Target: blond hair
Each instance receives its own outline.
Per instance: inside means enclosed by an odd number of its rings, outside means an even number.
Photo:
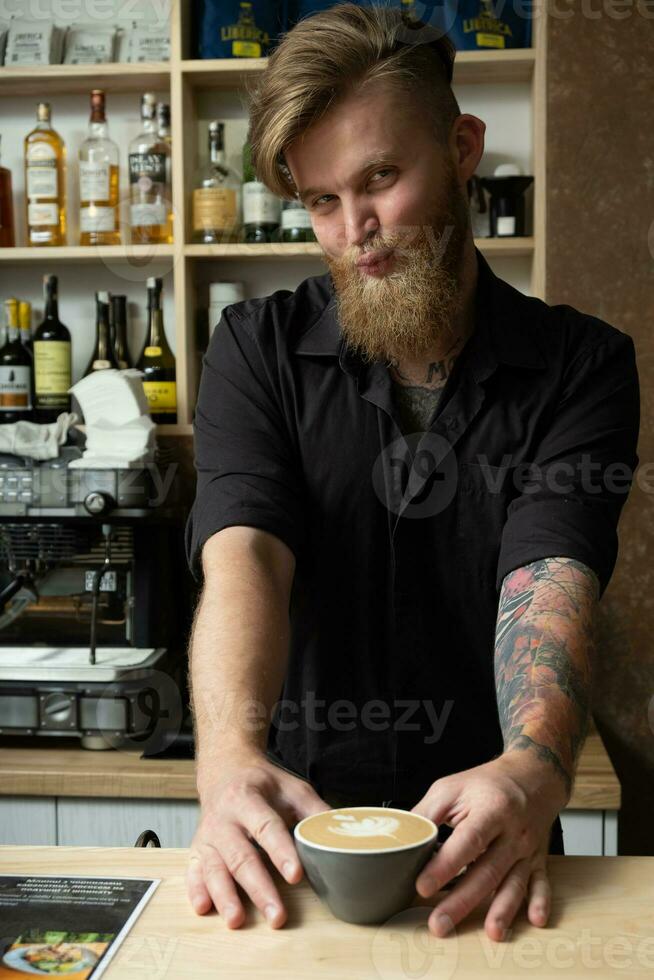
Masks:
[[[407,22],[400,10],[384,6],[360,6],[350,1],[301,19],[274,50],[262,75],[246,86],[250,125],[248,137],[251,145],[253,167],[258,179],[279,197],[289,200],[297,197],[298,193],[284,157],[284,150],[331,107],[365,83],[381,78],[408,95],[431,115],[436,138],[446,142],[452,123],[461,112],[451,88],[455,49],[450,39],[437,28],[421,22]]]

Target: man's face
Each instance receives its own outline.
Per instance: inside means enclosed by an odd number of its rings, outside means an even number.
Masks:
[[[450,334],[460,307],[462,265],[465,242],[470,233],[469,207],[448,148],[435,137],[431,118],[380,81],[340,102],[285,150],[286,160],[311,220],[334,282],[341,330],[349,345],[366,359],[387,361],[425,355],[439,340]],[[355,263],[359,257],[381,249],[393,249],[387,261],[368,271]]]

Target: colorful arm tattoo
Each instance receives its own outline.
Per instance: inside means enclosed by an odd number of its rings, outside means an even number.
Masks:
[[[504,739],[504,751],[524,750],[534,752],[538,759],[552,768],[563,780],[568,798],[571,792],[578,755],[586,737],[590,713],[595,615],[600,585],[595,573],[581,562],[566,557],[553,557],[538,560],[511,572],[504,579],[500,596],[495,643],[495,676],[499,716]]]

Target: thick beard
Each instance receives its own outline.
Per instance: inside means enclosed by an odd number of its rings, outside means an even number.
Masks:
[[[451,172],[442,204],[426,217],[426,225],[413,227],[409,234],[380,237],[366,244],[368,249],[395,248],[395,255],[391,271],[382,277],[367,276],[354,263],[361,251],[352,249],[338,260],[325,255],[334,283],[340,329],[348,347],[366,361],[390,361],[423,357],[438,343],[453,339],[456,335],[456,323],[461,311],[461,281],[467,232],[469,225],[469,211],[455,178]]]

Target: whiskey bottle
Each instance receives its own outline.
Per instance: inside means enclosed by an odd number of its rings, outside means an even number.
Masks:
[[[0,423],[9,423],[30,420],[32,412],[32,364],[30,356],[21,343],[18,319],[18,300],[10,299],[5,302],[6,320],[6,341],[0,349]]]
[[[70,411],[71,363],[71,336],[67,327],[59,320],[58,309],[58,278],[53,275],[45,275],[44,280],[45,313],[44,319],[35,332],[33,340],[34,356],[34,411],[35,421],[43,423],[55,421],[60,413]]]
[[[12,179],[10,170],[0,165],[0,247],[13,247],[15,244],[15,231],[13,205]],[[1,135],[0,137],[0,148],[1,146]]]
[[[32,310],[31,303],[26,301],[20,301],[18,310],[20,334],[21,342],[32,358],[33,356],[32,323]]]
[[[265,184],[257,180],[251,161],[251,148],[249,141],[244,144],[243,156],[243,240],[247,243],[267,243],[277,241],[281,218],[281,200],[268,189]]]
[[[119,226],[119,153],[117,145],[109,138],[105,112],[105,93],[97,88],[91,92],[91,112],[87,137],[80,146],[79,155],[80,245],[115,245],[121,242]]]
[[[209,125],[209,160],[206,166],[199,171],[193,193],[192,214],[193,238],[195,242],[206,244],[236,242],[240,241],[240,212],[241,182],[237,173],[226,165],[224,143],[224,123],[214,120]]]
[[[175,358],[168,344],[164,327],[161,295],[162,291],[162,280],[158,278],[149,278],[147,282],[148,292],[148,311],[149,319],[148,332],[143,349],[136,366],[143,374],[143,385],[150,408],[150,416],[155,423],[175,423],[177,420]]]
[[[146,92],[142,97],[141,112],[143,127],[142,132],[130,143],[129,156],[130,206],[131,238],[133,243],[158,244],[170,242],[169,214],[172,209],[172,195],[170,183],[170,161],[171,149],[168,143],[160,138],[157,131],[155,95]]]
[[[281,241],[286,242],[313,242],[317,240],[313,230],[309,213],[299,201],[284,201],[282,205],[281,222]]]
[[[123,295],[112,295],[110,316],[112,345],[115,357],[120,370],[133,367],[127,340],[127,297]]]
[[[90,360],[84,373],[84,377],[97,371],[112,369],[120,369],[111,343],[109,316],[109,294],[105,291],[96,292],[96,335],[94,347]]]
[[[64,141],[52,127],[50,103],[40,102],[37,108],[37,125],[26,137],[24,143],[26,210],[28,246],[60,246],[66,244],[66,151]]]
[[[156,106],[157,128],[159,138],[171,148],[171,152],[167,160],[167,181],[168,185],[172,190],[172,145],[171,124],[170,105],[166,103],[157,102]],[[172,201],[171,199],[168,214],[168,235],[167,240],[171,245],[174,239],[173,234],[173,216]]]

